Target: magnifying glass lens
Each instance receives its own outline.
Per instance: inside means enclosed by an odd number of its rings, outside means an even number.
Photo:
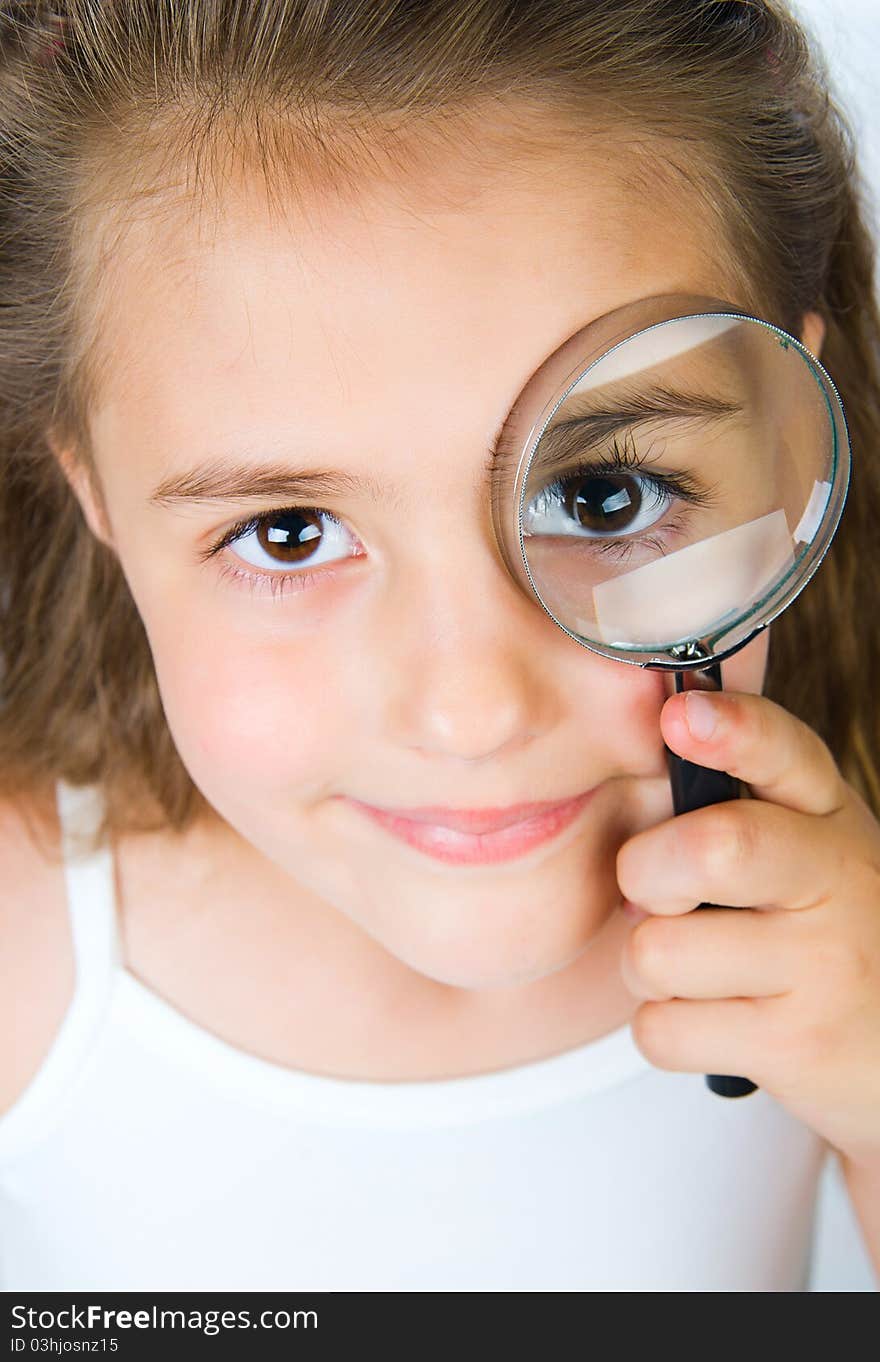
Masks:
[[[519,544],[530,585],[549,614],[573,636],[604,651],[669,655],[670,648],[700,640],[706,653],[727,650],[811,572],[829,524],[838,514],[842,412],[824,370],[797,341],[756,318],[719,314],[674,317],[627,336],[590,363],[556,402],[517,478]]]

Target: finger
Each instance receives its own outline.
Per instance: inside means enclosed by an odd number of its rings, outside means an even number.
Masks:
[[[740,908],[801,910],[825,904],[843,877],[841,838],[827,821],[759,800],[739,799],[712,805],[677,816],[657,826],[639,832],[620,847],[616,860],[617,883],[624,897],[638,907],[655,914],[672,916],[686,914],[702,902]]]
[[[661,728],[666,745],[695,764],[728,772],[747,783],[756,797],[806,814],[823,815],[838,811],[846,801],[846,784],[827,745],[808,725],[765,696],[742,692],[712,692],[691,690],[669,697],[661,712]]]
[[[769,1074],[765,1074],[768,1032],[773,1028],[773,1011],[778,1005],[775,999],[737,999],[718,1001],[679,1000],[642,1003],[631,1020],[631,1033],[636,1046],[650,1063],[658,1068],[703,1074],[726,1074],[750,1078],[760,1088],[766,1088]]]
[[[619,965],[624,984],[635,997],[658,1001],[673,999],[717,999],[778,996],[794,989],[797,973],[797,948],[785,926],[786,915],[757,913],[733,909],[694,913],[678,919],[650,918],[632,929],[623,946]]]

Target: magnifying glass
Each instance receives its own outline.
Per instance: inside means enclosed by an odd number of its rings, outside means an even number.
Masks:
[[[794,336],[720,299],[666,294],[622,307],[578,331],[543,363],[518,397],[502,433],[491,491],[493,524],[500,549],[512,577],[575,642],[607,658],[674,673],[674,690],[722,688],[721,662],[751,641],[796,597],[821,563],[842,515],[850,474],[850,445],[843,408],[834,383],[816,358]],[[675,814],[748,795],[742,781],[686,761],[666,747]],[[725,1097],[743,1096],[757,1089],[746,1077],[706,1075],[710,1090]]]

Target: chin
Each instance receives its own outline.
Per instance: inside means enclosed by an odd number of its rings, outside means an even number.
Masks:
[[[450,972],[434,972],[431,976],[436,982],[458,989],[477,992],[485,992],[523,987],[549,977],[579,957],[575,956],[569,959],[535,967],[524,968],[518,971],[508,971],[490,968],[480,973],[463,966],[461,970]]]
[[[465,990],[515,989],[549,977],[574,963],[590,948],[614,935],[615,907],[620,898],[615,886],[585,886],[583,873],[576,876],[546,876],[544,886],[487,886],[479,892],[455,892],[444,887],[444,893],[422,894],[418,912],[412,911],[412,894],[403,889],[398,893],[389,892],[380,900],[352,902],[351,885],[336,886],[341,892],[334,896],[336,906],[391,956],[413,972],[440,985]]]
[[[521,987],[545,978],[574,963],[592,943],[589,938],[574,946],[570,941],[566,946],[550,946],[524,954],[520,944],[517,950],[506,950],[501,946],[492,949],[492,943],[482,942],[478,948],[439,951],[413,950],[405,953],[399,950],[392,952],[408,967],[439,984],[464,990],[479,991]]]

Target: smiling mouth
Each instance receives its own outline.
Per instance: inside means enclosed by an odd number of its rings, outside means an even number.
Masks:
[[[463,810],[435,807],[422,807],[402,810],[382,809],[352,798],[347,801],[390,834],[432,857],[454,864],[487,864],[513,859],[554,838],[570,825],[596,792],[592,789],[561,801],[521,804],[502,809]]]

